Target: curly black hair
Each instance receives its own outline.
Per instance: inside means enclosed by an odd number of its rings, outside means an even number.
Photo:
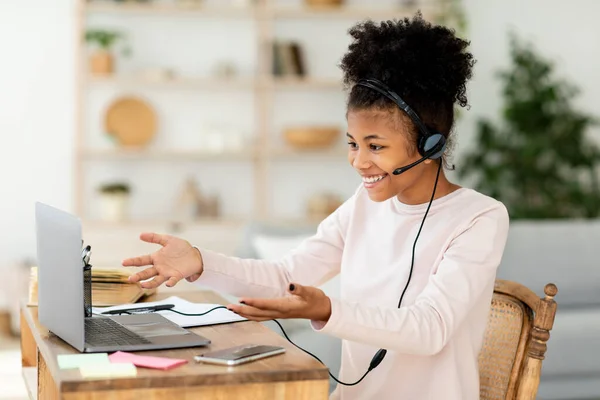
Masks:
[[[454,124],[454,105],[467,106],[466,85],[472,74],[472,68],[475,62],[472,54],[466,51],[470,43],[456,36],[454,30],[447,27],[432,24],[423,19],[421,12],[417,12],[413,19],[389,20],[378,23],[368,20],[355,25],[347,31],[353,39],[339,66],[343,70],[345,87],[350,88],[347,105],[349,111],[374,108],[392,110],[397,109],[394,103],[370,88],[355,85],[360,79],[375,78],[385,83],[409,104],[427,126],[440,132],[448,138],[447,157],[452,145],[451,134]],[[418,132],[416,126],[411,123],[414,137],[415,149]]]

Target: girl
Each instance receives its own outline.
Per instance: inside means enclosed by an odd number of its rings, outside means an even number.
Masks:
[[[353,39],[341,63],[345,83],[350,87],[347,105],[348,161],[364,181],[351,197],[319,225],[316,234],[278,262],[230,257],[191,245],[182,238],[143,232],[141,240],[162,245],[158,252],[122,261],[124,266],[152,266],[131,277],[132,282],[149,279],[142,287],[172,286],[184,278],[240,297],[240,304],[231,304],[227,308],[247,318],[260,321],[282,318],[303,318],[309,320],[314,330],[343,339],[340,383],[332,394],[332,399],[479,400],[478,356],[483,340],[496,274],[506,242],[509,220],[505,206],[494,199],[450,182],[443,172],[451,149],[455,105],[467,106],[466,83],[470,79],[474,62],[466,43],[445,27],[430,25],[418,13],[414,18],[376,23],[369,21],[355,25],[349,32]],[[340,273],[341,298],[329,298],[317,287]]]

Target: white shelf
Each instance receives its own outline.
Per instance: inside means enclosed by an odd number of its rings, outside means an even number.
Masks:
[[[143,160],[150,161],[197,161],[208,160],[212,161],[221,160],[233,161],[238,160],[242,161],[247,160],[251,160],[260,156],[260,150],[248,150],[215,152],[211,152],[179,150],[166,150],[124,149],[84,149],[81,153],[82,161],[97,160],[126,160],[130,159],[139,161]],[[264,150],[264,156],[274,159],[289,158],[321,157],[344,160],[347,155],[347,151],[343,148],[327,149],[296,149],[285,147]]]
[[[213,218],[202,218],[189,222],[184,223],[178,220],[175,217],[171,219],[167,218],[157,219],[137,219],[115,222],[102,220],[88,219],[82,220],[82,225],[87,229],[105,229],[109,230],[116,229],[133,229],[137,230],[150,229],[177,228],[177,230],[214,226],[225,227],[241,227],[248,223],[249,218],[229,218],[225,217]]]
[[[153,79],[140,76],[114,74],[109,76],[97,76],[91,75],[87,77],[87,82],[92,86],[138,87],[151,88],[201,90],[248,90],[258,88],[279,90],[286,89],[334,89],[339,90],[343,89],[343,84],[341,80],[333,78],[308,77],[280,77],[276,76],[263,79],[247,78],[233,78],[229,79],[216,77],[198,78],[185,78],[179,77],[168,79]]]
[[[167,17],[172,16],[184,16],[188,15],[193,16],[222,17],[253,17],[257,12],[256,8],[234,7],[218,7],[198,5],[191,6],[181,5],[176,3],[170,4],[138,3],[118,3],[114,1],[105,1],[93,0],[86,3],[86,10],[88,14],[93,13],[104,13],[134,15],[142,15],[163,16]]]
[[[179,150],[156,150],[134,149],[86,149],[81,152],[84,161],[89,160],[127,160],[166,161],[196,161],[209,160],[213,161],[220,160],[250,160],[258,156],[257,152],[252,150],[215,152],[211,152]]]
[[[253,217],[242,218],[220,217],[218,218],[202,218],[189,222],[180,222],[176,218],[150,219],[135,219],[118,222],[114,222],[101,220],[87,219],[82,220],[82,224],[85,229],[102,230],[114,230],[114,229],[139,231],[144,230],[163,229],[179,231],[183,230],[216,227],[223,228],[241,228],[252,222],[262,222],[280,226],[288,226],[292,227],[303,226],[315,226],[324,219],[305,218],[274,217],[267,219],[261,219]]]
[[[229,79],[216,77],[196,78],[190,78],[178,77],[166,79],[158,79],[146,78],[142,76],[125,75],[113,74],[115,75],[99,76],[91,75],[87,77],[87,82],[93,86],[101,86],[138,87],[172,89],[209,90],[223,89],[232,90],[244,90],[251,89],[259,84],[254,78],[233,78]]]
[[[187,6],[175,3],[171,4],[141,3],[118,3],[114,1],[91,0],[86,5],[87,14],[106,13],[126,15],[146,15],[166,17],[173,16],[237,17],[262,18],[272,19],[285,18],[301,19],[306,18],[366,19],[391,19],[414,15],[419,9],[425,14],[429,13],[427,4],[422,4],[417,7],[375,8],[343,6],[325,6],[321,7],[315,6],[305,6],[297,7],[281,6],[265,9],[258,7],[242,7],[228,6],[220,7],[199,5]]]
[[[269,10],[267,14],[273,18],[301,19],[306,18],[365,19],[390,19],[408,17],[413,15],[420,9],[426,14],[425,7],[379,8],[352,7],[344,6],[339,7],[333,6],[328,6],[319,7],[315,6],[313,7],[277,7]]]
[[[269,198],[271,191],[278,189],[269,181],[271,172],[288,161],[299,163],[347,163],[347,147],[337,142],[333,148],[301,150],[286,146],[273,122],[273,113],[279,111],[272,105],[283,92],[290,91],[315,93],[340,94],[345,90],[341,77],[288,77],[272,76],[273,64],[273,50],[270,43],[279,38],[277,25],[302,20],[301,32],[292,31],[289,35],[296,36],[311,32],[317,24],[326,24],[330,21],[345,24],[353,20],[399,19],[413,16],[419,9],[428,20],[440,7],[433,4],[433,0],[422,0],[416,7],[374,8],[369,0],[362,1],[363,6],[321,7],[287,7],[274,0],[255,0],[252,7],[229,6],[229,1],[200,2],[199,6],[183,6],[175,0],[163,1],[146,1],[82,0],[76,26],[81,35],[96,16],[112,20],[133,30],[138,23],[145,29],[157,19],[176,24],[182,23],[177,18],[214,18],[214,21],[190,21],[195,27],[202,28],[205,22],[215,22],[219,25],[234,27],[249,20],[254,32],[248,39],[256,56],[256,63],[249,66],[254,76],[238,76],[230,78],[182,76],[155,80],[148,74],[132,72],[126,75],[90,76],[86,64],[80,62],[86,54],[80,53],[76,59],[81,78],[78,82],[78,110],[74,114],[78,125],[77,164],[123,161],[140,162],[194,162],[198,161],[225,162],[246,162],[253,171],[253,207],[248,218],[228,218],[197,221],[175,228],[176,220],[163,219],[157,216],[157,220],[138,220],[115,224],[101,221],[86,221],[99,229],[122,229],[161,226],[171,229],[204,228],[209,232],[211,226],[236,226],[258,219],[279,224],[299,225],[318,223],[301,217],[273,216],[274,209]],[[170,150],[165,148],[133,149],[97,149],[88,147],[86,107],[88,90],[93,101],[113,91],[126,91],[132,89],[156,90],[155,95],[180,101],[179,92],[210,94],[223,91],[252,91],[253,126],[248,125],[256,140],[237,151],[212,152],[199,150]],[[85,181],[86,168],[76,168],[76,207],[83,219],[86,200],[82,188]],[[146,53],[157,58],[158,64],[151,60],[143,60],[145,66],[159,65],[174,63],[173,68],[177,69],[176,56],[171,60],[161,60],[161,47]],[[313,35],[312,43],[315,47],[328,38]],[[318,119],[321,110],[316,109],[313,117],[307,115],[306,119]],[[219,46],[237,46],[235,42],[224,41]],[[192,47],[191,51],[202,52],[201,48]],[[236,118],[236,115],[225,114],[225,118]],[[210,43],[212,37],[204,37],[206,43]],[[190,38],[182,37],[183,44]],[[189,51],[187,45],[181,51]],[[145,17],[151,22],[146,25]]]
[[[271,149],[268,152],[269,157],[273,159],[286,159],[313,158],[324,158],[344,161],[347,156],[347,151],[344,149],[305,149],[305,150],[284,147]]]
[[[337,89],[341,90],[343,87],[342,81],[334,78],[304,77],[274,77],[265,84],[271,89]]]

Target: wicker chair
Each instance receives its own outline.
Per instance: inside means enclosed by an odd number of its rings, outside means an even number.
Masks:
[[[557,292],[557,287],[553,284],[547,284],[544,289],[545,297],[541,298],[528,288],[516,282],[501,280],[497,280],[495,287],[491,310],[482,350],[479,356],[480,384],[480,400],[534,400],[537,394],[542,364],[553,324],[557,306],[553,298]]]

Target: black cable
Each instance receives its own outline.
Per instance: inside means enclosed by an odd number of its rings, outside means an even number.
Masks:
[[[304,349],[293,342],[288,336],[281,324],[277,320],[273,319],[273,321],[278,325],[286,339],[293,345],[297,348],[303,351],[311,356],[324,365],[326,364],[315,355]],[[188,316],[203,316],[209,313],[218,309],[227,309],[227,306],[217,306],[203,313],[193,314],[185,313],[172,309],[160,310],[163,311],[168,311],[176,313],[181,315]],[[344,385],[356,385],[367,375],[368,371],[359,380],[353,383],[349,384],[340,381],[334,376],[329,371],[329,375],[337,382]],[[119,314],[125,314],[132,315],[132,313],[124,311]],[[150,312],[156,312],[154,311],[147,311]]]
[[[220,309],[227,309],[227,307],[225,306],[217,306],[203,313],[195,314],[191,314],[185,313],[172,309],[162,310],[165,311],[170,311],[181,315],[188,316],[203,316],[215,310]]]
[[[209,313],[218,309],[227,309],[227,307],[225,306],[217,306],[203,313],[194,314],[184,313],[173,309],[169,309],[159,310],[158,311],[169,311],[185,316],[203,316]],[[125,314],[130,315],[151,313],[158,312],[153,310],[147,310],[149,311],[137,312],[121,311],[117,313],[120,314]],[[105,315],[103,314],[96,314],[99,315]]]
[[[433,202],[441,168],[441,162],[440,162],[431,198],[421,223],[412,248],[412,254],[411,265],[407,282],[402,293],[397,307],[400,308],[402,300],[410,282],[412,275],[414,264],[416,244],[419,237],[427,215]],[[352,383],[346,383],[339,380],[329,371],[329,374],[336,382],[345,386],[354,386],[361,382],[367,375],[371,371],[379,365],[383,360],[387,352],[387,349],[380,349],[373,357],[367,370],[360,379]],[[293,345],[307,354],[311,356],[324,365],[323,361],[315,355],[294,343],[288,336],[280,322],[273,318],[273,321],[278,325],[286,339]],[[202,316],[218,309],[227,309],[227,306],[217,306],[203,313],[193,314],[184,313],[173,309],[161,310],[164,311],[169,311],[186,316]]]
[[[286,339],[292,344],[296,347],[314,358],[322,364],[325,365],[325,363],[315,355],[308,351],[297,345],[289,338],[281,324],[277,320],[273,319],[274,322],[278,325]],[[372,368],[370,368],[360,379],[355,382],[351,383],[345,383],[339,380],[329,371],[329,375],[338,383],[347,386],[353,386],[361,382]]]
[[[398,304],[398,308],[400,308],[402,300],[406,291],[412,275],[414,264],[415,255],[415,251],[416,245],[427,215],[430,209],[432,203],[434,199],[442,163],[440,161],[432,194],[427,208],[423,218],[417,234],[415,240],[413,244],[412,253],[411,265],[409,273],[409,277],[406,285],[402,293]]]
[[[411,266],[409,272],[409,276],[407,282],[399,299],[398,308],[400,308],[404,295],[408,287],[411,280],[414,264],[416,244],[419,237],[427,215],[434,199],[442,163],[441,161],[440,161],[431,197],[427,208],[418,231],[414,241],[412,251]],[[370,363],[367,373],[376,367],[382,362],[385,357],[387,353],[387,349],[379,349],[373,357]]]

